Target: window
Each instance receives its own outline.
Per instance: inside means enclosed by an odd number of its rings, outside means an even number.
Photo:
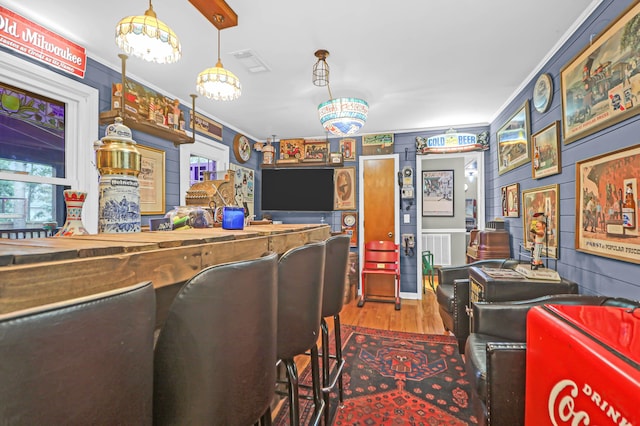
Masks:
[[[65,177],[65,104],[0,82],[0,168],[3,172],[23,175],[38,176],[46,180],[53,177]],[[65,217],[59,217],[63,212],[56,210],[56,200],[61,199],[63,187],[44,183],[28,183],[17,180],[1,180],[0,185],[0,227],[7,229],[39,227],[45,223],[55,221],[60,224]]]
[[[229,166],[229,147],[220,143],[196,134],[196,140],[194,144],[184,144],[180,146],[180,201],[181,205],[185,205],[185,199],[187,191],[194,183],[204,180],[203,175],[205,171],[216,172],[214,179],[222,179]]]
[[[0,52],[0,155],[0,227],[37,227],[44,222],[55,221],[61,226],[64,221],[65,208],[62,190],[69,188],[87,192],[89,196],[83,208],[83,223],[90,232],[97,232],[98,206],[98,174],[94,164],[93,142],[98,138],[98,90],[5,52]]]

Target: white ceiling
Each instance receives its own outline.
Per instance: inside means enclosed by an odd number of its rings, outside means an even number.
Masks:
[[[327,89],[312,85],[311,78],[315,50],[323,48],[330,52],[331,90],[334,97],[362,97],[370,104],[369,118],[361,134],[427,129],[489,123],[515,94],[535,75],[550,53],[602,0],[406,0],[393,2],[378,0],[325,0],[316,2],[296,0],[226,0],[238,15],[238,26],[221,31],[221,58],[224,66],[238,76],[243,86],[243,95],[234,102],[219,102],[199,97],[196,104],[199,111],[255,139],[263,140],[272,135],[282,138],[326,136],[317,116],[317,105],[329,98]],[[39,0],[19,1],[0,0],[1,4],[85,47],[89,56],[120,71],[119,50],[114,41],[114,27],[123,16],[143,14],[150,4],[147,0]],[[154,0],[153,7],[157,16],[175,31],[182,44],[182,58],[177,64],[157,65],[129,57],[126,75],[190,106],[197,73],[216,64],[217,56],[217,30],[186,0]],[[269,66],[270,72],[251,74],[231,53],[248,49],[252,51]]]

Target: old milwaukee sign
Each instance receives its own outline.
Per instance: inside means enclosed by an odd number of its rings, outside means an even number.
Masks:
[[[22,54],[36,59],[51,66],[71,74],[84,78],[86,67],[86,52],[84,48],[50,31],[5,8],[0,5],[0,44]]]

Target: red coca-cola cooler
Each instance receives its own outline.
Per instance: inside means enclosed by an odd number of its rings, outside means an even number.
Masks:
[[[525,424],[533,426],[553,425],[557,426],[608,425],[640,426],[640,309],[632,310],[627,308],[600,306],[545,305],[531,308],[527,320]]]

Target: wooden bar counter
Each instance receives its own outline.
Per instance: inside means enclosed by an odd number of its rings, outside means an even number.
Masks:
[[[0,238],[0,314],[83,296],[126,286],[148,280],[152,281],[157,293],[159,289],[184,282],[206,267],[227,262],[252,259],[260,256],[267,251],[273,251],[279,254],[310,241],[327,239],[332,231],[328,225],[252,225],[242,230],[226,230],[219,228],[194,229],[164,232],[146,232],[127,234],[103,234],[68,237],[59,237],[13,240]]]

